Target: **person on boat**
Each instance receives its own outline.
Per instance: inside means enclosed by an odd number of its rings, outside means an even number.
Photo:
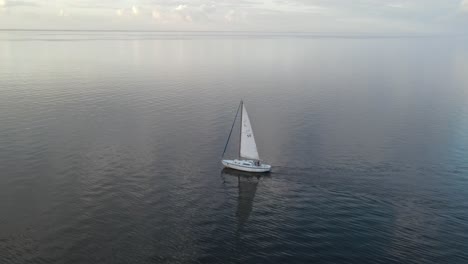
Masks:
[[[256,166],[260,166],[260,161],[257,160],[255,163]]]

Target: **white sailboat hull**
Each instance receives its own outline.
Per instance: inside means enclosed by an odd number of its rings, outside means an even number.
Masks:
[[[237,160],[222,160],[222,163],[225,167],[237,170],[249,172],[260,172],[258,173],[264,172],[268,172],[271,170],[271,166],[266,164],[260,164],[258,167],[253,160],[239,160],[235,159]]]

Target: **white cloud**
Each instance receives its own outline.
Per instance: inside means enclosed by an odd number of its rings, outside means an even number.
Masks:
[[[460,4],[460,10],[463,12],[468,12],[468,0],[462,0]]]
[[[229,22],[230,23],[234,23],[245,22],[247,18],[247,12],[243,11],[240,11],[231,9],[226,13],[224,17],[225,21]]]
[[[187,23],[193,23],[194,21],[194,15],[199,11],[191,7],[190,9],[186,4],[181,4],[179,5],[173,9],[169,16],[169,19],[174,23],[182,22]]]
[[[208,30],[301,31],[327,33],[357,33],[366,32],[380,34],[417,32],[422,33],[439,32],[467,32],[465,27],[468,10],[468,0],[299,0],[147,0],[130,1],[126,0],[55,0],[0,0],[0,13],[14,13],[14,16],[1,16],[0,26],[8,24],[13,28],[41,28],[100,29],[123,29],[146,30],[150,29],[173,30]],[[74,19],[69,19],[70,24],[64,20],[58,23],[52,17],[67,16],[72,13]],[[108,19],[116,16],[126,17],[126,19]],[[32,16],[42,18],[33,21]]]
[[[387,6],[393,8],[405,8],[406,6],[402,3],[390,3],[385,6]]]
[[[182,11],[186,9],[187,9],[187,5],[180,4],[182,5],[178,5],[175,9],[177,11]]]
[[[5,10],[6,1],[4,0],[0,0],[0,15],[2,15],[2,14]]]
[[[225,20],[229,22],[233,22],[235,14],[235,11],[234,10],[230,10],[226,13],[225,18]]]
[[[138,6],[133,5],[132,8],[132,12],[134,15],[138,15],[140,11]]]
[[[63,17],[68,17],[69,15],[70,14],[63,9],[60,9],[58,15],[58,16]]]
[[[202,12],[207,13],[207,14],[216,12],[216,5],[212,3],[208,4],[204,4],[200,5],[200,10],[201,8]]]

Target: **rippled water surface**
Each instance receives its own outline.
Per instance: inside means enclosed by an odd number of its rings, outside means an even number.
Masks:
[[[0,263],[390,263],[468,263],[468,40],[461,38],[354,38],[272,35],[95,32],[15,32],[0,32]],[[220,158],[240,98],[246,101],[261,157],[274,166],[271,173],[259,178],[222,169]],[[227,155],[235,157],[237,144],[235,136]]]

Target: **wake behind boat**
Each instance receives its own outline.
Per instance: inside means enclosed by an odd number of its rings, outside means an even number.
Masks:
[[[223,152],[223,158],[226,150],[240,109],[241,112],[240,138],[239,149],[239,159],[230,160],[226,159],[222,159],[222,163],[225,167],[242,171],[253,172],[267,172],[271,170],[271,165],[261,163],[258,152],[249,117],[245,108],[243,101],[241,101],[236,113],[236,115]]]

